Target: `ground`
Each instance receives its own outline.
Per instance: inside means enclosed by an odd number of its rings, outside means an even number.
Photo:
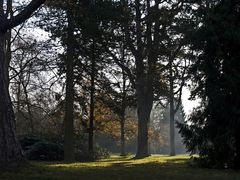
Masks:
[[[136,180],[199,180],[240,180],[240,171],[228,170],[223,170],[203,169],[191,166],[189,156],[177,156],[173,157],[165,156],[153,156],[140,160],[133,160],[131,156],[124,157],[112,156],[113,157],[96,162],[66,164],[53,162],[29,162],[31,164],[10,172],[2,172],[0,175],[0,180]]]

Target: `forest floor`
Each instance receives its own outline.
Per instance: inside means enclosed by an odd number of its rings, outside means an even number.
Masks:
[[[240,171],[228,170],[218,170],[198,168],[190,165],[189,156],[177,156],[173,157],[165,156],[153,156],[140,160],[133,160],[131,156],[123,157],[113,156],[110,158],[95,162],[66,164],[53,162],[30,162],[30,165],[18,169],[10,172],[0,173],[0,180],[129,180],[192,180],[240,180]]]

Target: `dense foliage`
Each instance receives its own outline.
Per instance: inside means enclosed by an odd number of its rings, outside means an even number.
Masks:
[[[198,26],[193,33],[191,37],[191,47],[196,53],[196,58],[193,66],[191,70],[193,79],[195,86],[192,92],[192,98],[196,97],[201,98],[201,105],[195,109],[186,125],[182,126],[181,133],[183,134],[185,143],[189,151],[193,153],[199,153],[200,157],[200,163],[205,166],[212,167],[240,167],[240,97],[239,93],[240,81],[239,70],[240,72],[240,53],[239,49],[240,45],[240,22],[239,1],[229,0],[222,0],[220,1],[215,1],[204,4],[199,4],[199,8],[196,12],[196,17],[201,21],[198,21]]]

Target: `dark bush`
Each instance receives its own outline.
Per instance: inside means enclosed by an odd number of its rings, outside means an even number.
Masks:
[[[23,136],[19,138],[20,143],[23,150],[26,151],[33,145],[39,142],[44,141],[44,140],[38,137],[30,135],[26,136]]]
[[[19,138],[26,157],[29,160],[51,161],[60,161],[64,159],[64,155],[63,146],[62,144],[55,141],[49,141],[44,138],[31,135],[26,135]],[[86,140],[77,140],[75,146],[75,159],[78,161],[94,161],[96,160],[110,157],[110,151],[109,151],[105,148],[100,147],[98,146],[94,148],[94,152],[89,154],[88,150],[88,146],[86,142]],[[78,138],[81,139],[83,138]]]
[[[25,153],[27,159],[32,160],[50,161],[54,161],[59,160],[57,161],[63,160],[63,146],[58,144],[44,141],[40,141],[31,146]]]

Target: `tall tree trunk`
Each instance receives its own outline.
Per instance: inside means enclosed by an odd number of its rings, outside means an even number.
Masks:
[[[140,77],[141,78],[137,78],[137,86],[136,90],[137,94],[137,104],[138,124],[138,141],[136,158],[143,158],[149,156],[148,141],[148,128],[150,115],[153,103],[153,96],[152,81],[151,83],[150,79],[146,80],[144,78]]]
[[[171,98],[170,103],[170,156],[174,156],[176,155],[175,150],[175,119],[174,106],[174,102]]]
[[[5,32],[0,32],[0,166],[1,168],[9,166],[14,166],[19,164],[23,159],[23,154],[20,145],[17,140],[16,133],[15,118],[11,100],[8,88],[8,71],[6,67],[5,52],[4,53],[5,45]],[[3,23],[4,19],[3,1],[0,1],[0,23],[4,24]]]
[[[137,111],[138,117],[138,140],[137,151],[136,158],[142,158],[147,157],[151,154],[149,154],[148,143],[148,125],[151,109],[151,108],[146,107],[146,103],[147,104],[146,100],[142,100],[145,98],[138,100],[138,107]]]
[[[18,164],[23,161],[23,154],[20,146],[17,140],[16,134],[15,119],[14,113],[8,87],[8,78],[7,76],[8,72],[6,67],[5,52],[4,53],[5,45],[5,36],[7,31],[16,26],[20,24],[31,16],[31,15],[39,6],[45,2],[45,0],[32,0],[27,7],[16,16],[12,17],[10,20],[6,18],[3,7],[4,1],[0,0],[0,167],[5,167]]]
[[[94,101],[95,85],[95,71],[96,69],[95,64],[96,66],[95,57],[95,42],[93,37],[92,48],[92,55],[91,72],[91,81],[90,98],[90,113],[89,130],[89,152],[92,153],[93,153],[94,149],[94,142],[93,138],[94,134],[94,107],[95,109]]]
[[[126,102],[126,75],[123,69],[122,71],[122,78],[123,82],[122,93],[122,101],[121,110],[120,121],[120,125],[121,141],[120,139],[121,143],[121,154],[119,155],[124,156],[125,154],[125,118]],[[124,62],[125,58],[125,48],[123,43],[122,48],[122,62]]]
[[[125,116],[124,114],[120,121],[120,125],[121,131],[120,130],[121,136],[121,154],[119,155],[124,156],[126,155],[125,150]]]
[[[170,104],[170,156],[175,156],[175,118],[174,97],[174,82],[172,68],[172,63],[173,63],[171,60],[170,65],[169,73],[170,87],[170,98],[169,96]]]
[[[66,90],[65,107],[64,128],[64,161],[67,162],[72,162],[75,160],[74,155],[74,120],[73,116],[74,108],[73,110],[74,100],[74,73],[73,69],[74,63],[74,38],[74,23],[73,14],[69,7],[67,11],[68,25],[67,49],[66,68]]]
[[[23,154],[20,146],[17,140],[16,135],[15,118],[13,109],[10,97],[8,88],[8,84],[6,74],[5,64],[4,45],[5,40],[4,37],[4,33],[0,33],[0,93],[0,146],[0,167],[5,167],[10,165],[16,165],[22,161],[23,159]]]
[[[136,18],[136,36],[137,52],[135,52],[136,68],[136,83],[137,103],[138,125],[138,141],[136,158],[143,158],[149,156],[148,135],[148,129],[150,114],[152,109],[153,101],[153,76],[155,72],[155,62],[157,58],[155,58],[153,53],[152,41],[148,37],[147,44],[147,49],[149,53],[147,57],[143,56],[144,49],[144,45],[142,33],[143,30],[142,25],[142,17],[141,4],[140,0],[135,0]],[[150,32],[148,26],[146,31]],[[145,64],[144,60],[148,61]]]
[[[123,91],[122,102],[121,113],[122,113],[120,118],[121,134],[121,156],[124,156],[125,154],[125,117],[126,101],[126,76],[124,71],[122,72],[123,74]]]

